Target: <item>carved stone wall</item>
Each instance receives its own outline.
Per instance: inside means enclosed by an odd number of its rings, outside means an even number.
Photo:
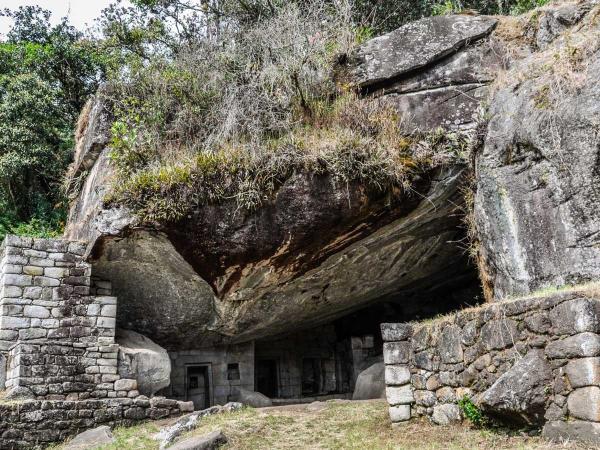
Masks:
[[[600,302],[582,292],[564,292],[541,298],[530,298],[494,304],[458,312],[454,315],[427,323],[382,324],[387,399],[390,406],[390,417],[393,422],[401,422],[417,416],[429,416],[434,423],[443,424],[461,420],[461,409],[457,403],[467,397],[491,417],[506,423],[543,427],[544,435],[550,438],[568,437],[600,442]]]

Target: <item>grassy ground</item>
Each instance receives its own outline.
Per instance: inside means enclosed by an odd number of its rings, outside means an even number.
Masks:
[[[259,409],[248,408],[238,412],[210,417],[203,419],[202,425],[190,434],[202,435],[218,429],[222,429],[230,442],[224,449],[406,449],[495,449],[582,449],[587,448],[574,443],[552,444],[539,437],[532,437],[517,434],[512,436],[504,433],[472,429],[466,426],[436,427],[425,421],[414,421],[407,425],[391,427],[387,413],[385,401],[349,402],[332,401],[310,405]],[[167,422],[143,424],[137,427],[116,429],[115,433],[117,440],[116,444],[102,448],[103,450],[130,449],[159,449],[157,444],[151,437]]]

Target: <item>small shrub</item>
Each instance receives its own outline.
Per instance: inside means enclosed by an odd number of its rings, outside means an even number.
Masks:
[[[489,426],[489,420],[484,414],[473,402],[469,397],[465,395],[462,399],[459,400],[458,405],[461,410],[464,417],[472,423],[475,427],[480,428]]]

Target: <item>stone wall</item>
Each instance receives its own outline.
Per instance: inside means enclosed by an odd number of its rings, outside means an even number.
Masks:
[[[101,425],[118,426],[132,425],[137,422],[148,419],[161,419],[191,411],[190,403],[179,402],[159,397],[149,398],[140,396],[134,399],[129,398],[111,399],[93,399],[76,401],[34,400],[16,403],[0,403],[0,448],[5,449],[31,448],[38,445],[44,446],[54,442],[59,442],[84,430]]]
[[[5,388],[12,395],[27,396],[54,400],[138,396],[135,380],[121,380],[117,372],[118,346],[114,343],[117,301],[115,297],[90,295],[90,289],[110,293],[110,284],[97,280],[92,287],[91,266],[83,260],[86,244],[56,239],[35,239],[8,235],[0,248],[0,355],[1,389]]]
[[[224,404],[237,398],[239,387],[254,392],[254,342],[245,344],[226,346],[219,346],[211,348],[168,352],[171,359],[171,385],[161,392],[171,398],[182,400],[187,400],[187,368],[191,366],[206,366],[208,371],[210,389],[209,390],[210,405]],[[239,378],[233,379],[228,374],[228,367],[232,364],[237,364]]]
[[[393,422],[402,422],[418,416],[429,416],[434,423],[443,424],[462,419],[458,402],[467,396],[488,415],[506,423],[543,427],[543,434],[551,438],[571,437],[600,442],[600,301],[578,292],[565,292],[541,298],[532,298],[494,304],[458,312],[454,315],[427,323],[382,324],[387,399],[390,406],[390,417]]]

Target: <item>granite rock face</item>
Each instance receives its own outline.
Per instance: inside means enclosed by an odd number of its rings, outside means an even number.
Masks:
[[[346,70],[365,93],[384,98],[401,113],[407,129],[419,128],[427,130],[441,126],[447,129],[473,127],[478,118],[480,104],[487,97],[488,85],[505,62],[502,57],[504,50],[499,41],[488,39],[497,24],[497,19],[481,16],[437,16],[427,18],[405,25],[397,30],[369,41],[348,57]]]
[[[596,75],[600,69],[600,54],[596,51],[599,27],[590,13],[570,36],[556,38],[544,53],[534,54],[517,65],[506,74],[505,81],[490,100],[489,123],[482,150],[476,157],[477,192],[475,202],[475,216],[482,247],[481,255],[489,286],[495,299],[526,294],[542,288],[584,283],[600,277],[600,190],[598,132],[598,118],[600,114],[600,81]],[[568,60],[567,51],[579,52],[577,62]],[[570,5],[567,9],[578,8],[577,18],[589,8]],[[561,71],[544,69],[552,58],[552,66],[561,67]]]

